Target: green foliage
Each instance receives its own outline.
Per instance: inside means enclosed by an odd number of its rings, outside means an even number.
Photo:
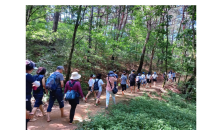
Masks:
[[[196,103],[189,103],[185,101],[181,96],[174,93],[170,93],[170,97],[164,97],[168,102],[159,101],[154,99],[151,99],[146,95],[132,99],[126,103],[118,103],[117,105],[113,105],[109,110],[109,114],[100,113],[92,117],[91,116],[91,121],[87,122],[87,121],[80,124],[78,130],[86,129],[87,130],[95,130],[100,129],[104,130],[117,129],[117,130],[128,129],[134,130],[141,129],[147,130],[166,129],[172,129],[176,130],[183,129],[189,130],[196,129]]]

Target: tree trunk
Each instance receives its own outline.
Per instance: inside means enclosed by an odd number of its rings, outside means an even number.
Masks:
[[[92,5],[90,17],[89,31],[89,50],[88,51],[87,62],[89,62],[90,57],[91,53],[90,55],[91,45],[91,39],[92,41],[91,36],[92,27],[93,13],[93,8],[94,8]]]
[[[149,71],[152,72],[152,63],[154,55],[154,53],[156,45],[156,41],[155,40],[154,46],[152,50],[152,53],[150,61]]]
[[[139,65],[137,72],[138,73],[140,73],[141,72],[144,59],[144,58],[146,47],[147,44],[150,36],[151,30],[151,20],[150,18],[147,22],[148,27],[148,31],[145,42],[142,52],[142,53]],[[149,17],[149,16],[148,15],[148,17]]]
[[[52,27],[53,32],[56,32],[58,27],[59,13],[60,12],[56,12],[55,11],[54,16],[53,29]]]
[[[68,66],[67,73],[65,83],[69,80],[69,78],[71,70],[72,55],[74,50],[75,41],[77,29],[79,25],[79,20],[81,12],[82,5],[80,5],[79,8],[77,15],[77,18],[75,26],[73,35],[72,40],[72,44],[70,54],[69,53]]]

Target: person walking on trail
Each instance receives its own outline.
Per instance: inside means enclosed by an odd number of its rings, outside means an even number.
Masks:
[[[42,106],[43,102],[42,104],[43,92],[43,87],[45,90],[47,95],[48,93],[48,92],[46,88],[45,87],[45,77],[46,69],[43,67],[39,67],[36,73],[37,74],[33,76],[33,77],[35,81],[39,81],[40,82],[40,86],[37,88],[38,87],[33,87],[33,95],[35,99],[35,102],[33,110],[32,110],[34,114],[35,115],[37,108],[39,108],[42,114],[38,116],[45,116],[45,114],[44,110]]]
[[[168,77],[168,81],[172,83],[172,78],[173,80],[172,75],[170,71],[167,76]]]
[[[96,78],[92,87],[92,91],[93,89],[97,96],[97,98],[95,106],[99,106],[98,105],[100,102],[100,98],[102,91],[102,85],[104,85],[104,83],[102,79],[101,78],[101,74],[98,74],[96,77]]]
[[[136,75],[134,74],[135,72],[135,70],[132,70],[132,72],[130,76],[129,75],[130,85],[131,93],[132,95],[132,90],[134,86],[134,91],[135,93],[135,89]]]
[[[118,75],[116,74],[116,70],[113,71],[116,78],[118,78]],[[114,86],[117,87],[117,82],[114,82]]]
[[[137,86],[138,86],[138,90],[136,91],[140,91],[141,78],[141,75],[140,72],[136,78]]]
[[[152,75],[153,81],[154,88],[156,85],[158,75],[157,75],[155,71],[154,74]]]
[[[71,126],[74,118],[74,117],[77,104],[79,104],[79,97],[80,95],[83,99],[84,102],[85,100],[85,98],[82,91],[81,85],[79,81],[79,80],[81,77],[80,73],[79,75],[78,72],[73,72],[71,75],[70,80],[65,84],[65,88],[64,93],[66,94],[69,89],[70,91],[73,90],[78,94],[74,99],[72,99],[68,100],[68,101],[71,106],[69,119],[70,119],[69,123]]]
[[[151,81],[152,77],[151,72],[147,72],[149,73],[146,75],[148,86],[150,85],[150,89],[151,87]]]
[[[50,122],[51,121],[50,116],[51,110],[53,106],[55,100],[57,99],[58,103],[59,103],[59,107],[61,112],[61,117],[65,117],[66,115],[64,113],[64,103],[62,89],[64,86],[64,78],[62,72],[63,74],[64,68],[63,66],[58,66],[57,69],[51,76],[54,75],[56,75],[55,82],[56,89],[51,91],[50,90],[49,103],[47,110],[47,122]],[[46,83],[47,85],[47,82]]]
[[[127,79],[126,72],[124,70],[123,73],[121,76],[121,83],[122,91],[122,95],[124,95],[125,90],[126,92]]]
[[[33,69],[37,69],[36,66],[36,65],[33,61],[27,60],[26,61],[26,130],[27,130],[27,125],[31,118],[32,120],[34,113],[32,112],[31,101],[32,94],[31,94],[33,87],[38,87],[40,86],[40,82],[34,80],[33,76],[31,74],[33,70]]]
[[[173,82],[176,82],[176,72],[174,70],[172,74],[173,78]]]
[[[114,75],[113,71],[110,71],[107,76],[106,79],[107,83],[106,90],[106,109],[108,109],[109,102],[110,96],[111,94],[114,104],[116,104],[115,99],[115,95],[112,91],[115,86],[114,87],[114,82],[118,81],[117,80],[116,76]]]
[[[142,72],[141,79],[141,84],[145,87],[147,82],[146,79],[145,72]]]
[[[94,94],[94,98],[96,99],[96,95],[95,92],[92,91],[94,90],[91,89],[94,83],[94,79],[92,78],[96,77],[92,74],[91,73],[90,78],[88,82],[89,88],[88,94],[86,95],[85,102],[87,102],[87,99],[91,93],[95,93]]]

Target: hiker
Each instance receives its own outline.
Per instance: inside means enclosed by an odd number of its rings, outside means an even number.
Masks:
[[[170,71],[167,76],[168,77],[168,81],[172,83],[172,75]]]
[[[138,86],[138,90],[136,91],[140,91],[141,78],[141,75],[140,72],[136,78],[137,86]]]
[[[150,85],[150,89],[151,87],[151,78],[152,80],[151,72],[147,72],[149,73],[146,75],[148,86]]]
[[[33,70],[33,69],[37,69],[36,66],[36,65],[33,61],[27,60],[26,61],[26,130],[27,130],[27,124],[29,121],[29,120],[33,118],[34,112],[33,114],[31,104],[31,100],[32,94],[31,96],[32,89],[35,85],[35,87],[39,87],[40,86],[40,82],[34,80],[33,76],[31,74]]]
[[[43,88],[45,89],[46,93],[48,92],[46,88],[45,87],[45,77],[46,69],[43,67],[39,67],[36,73],[37,74],[33,76],[33,77],[35,81],[39,81],[40,82],[40,86],[37,88],[38,87],[33,87],[33,95],[35,99],[35,102],[33,110],[32,110],[34,114],[35,115],[37,108],[39,108],[42,114],[38,116],[45,116],[45,114],[44,110],[42,106],[43,102],[42,104],[43,92]]]
[[[124,91],[126,91],[127,79],[126,72],[124,70],[123,73],[121,76],[121,83],[122,91],[122,95],[124,95]]]
[[[158,75],[156,73],[155,71],[153,75],[152,74],[153,82],[154,87],[155,87],[157,80]]]
[[[59,103],[59,107],[61,112],[61,117],[65,117],[67,115],[64,115],[64,103],[62,89],[64,86],[64,78],[62,72],[63,74],[64,68],[63,66],[58,66],[56,70],[50,77],[52,76],[56,76],[55,80],[54,78],[55,82],[55,88],[54,90],[50,90],[49,103],[47,110],[47,122],[48,122],[52,121],[50,120],[50,116],[51,110],[53,106],[55,100],[57,99],[58,103]],[[48,79],[50,78],[48,78],[46,84],[47,87]]]
[[[172,74],[172,70],[170,70],[170,74]]]
[[[142,72],[141,79],[141,84],[145,87],[147,82],[145,74],[145,72]]]
[[[114,82],[118,80],[117,79],[113,72],[114,71],[109,71],[109,72],[106,78],[107,83],[106,90],[106,109],[108,109],[109,102],[110,96],[111,94],[114,104],[116,104],[115,100],[115,96],[113,92],[112,91],[115,86],[114,87]]]
[[[88,94],[86,95],[85,102],[87,102],[87,99],[89,95],[93,92],[94,94],[94,98],[96,99],[96,96],[95,91],[94,93],[92,89],[91,90],[93,83],[94,85],[94,79],[92,79],[96,76],[92,74],[91,73],[90,78],[88,82],[89,88]]]
[[[135,70],[132,70],[132,72],[130,76],[129,75],[130,85],[131,93],[132,95],[132,90],[133,88],[131,87],[134,87],[134,93],[135,91],[135,87],[136,75],[134,74]]]
[[[99,102],[100,103],[99,99],[100,101],[100,97],[102,92],[102,86],[104,83],[102,79],[101,78],[101,74],[98,74],[96,77],[96,78],[92,87],[92,91],[93,89],[97,96],[97,98],[95,106],[98,106]]]
[[[68,100],[68,101],[71,106],[69,119],[70,119],[69,123],[71,126],[74,118],[74,117],[77,104],[79,104],[79,97],[80,95],[83,99],[84,102],[85,100],[85,98],[82,91],[81,85],[79,81],[79,80],[81,77],[80,73],[79,75],[78,72],[73,72],[71,75],[70,80],[66,82],[68,83],[65,84],[65,91],[64,89],[65,97],[68,90],[71,90],[69,91],[73,90],[77,93],[75,99],[72,99]]]
[[[113,71],[116,78],[118,78],[118,75],[116,74],[116,70]],[[117,87],[117,82],[114,82],[114,86]]]
[[[173,82],[174,80],[176,83],[176,72],[174,70],[172,74],[173,78]]]

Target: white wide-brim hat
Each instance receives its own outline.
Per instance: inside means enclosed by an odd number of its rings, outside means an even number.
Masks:
[[[82,75],[78,74],[78,72],[73,72],[71,75],[70,79],[76,80],[81,78],[81,76]]]

